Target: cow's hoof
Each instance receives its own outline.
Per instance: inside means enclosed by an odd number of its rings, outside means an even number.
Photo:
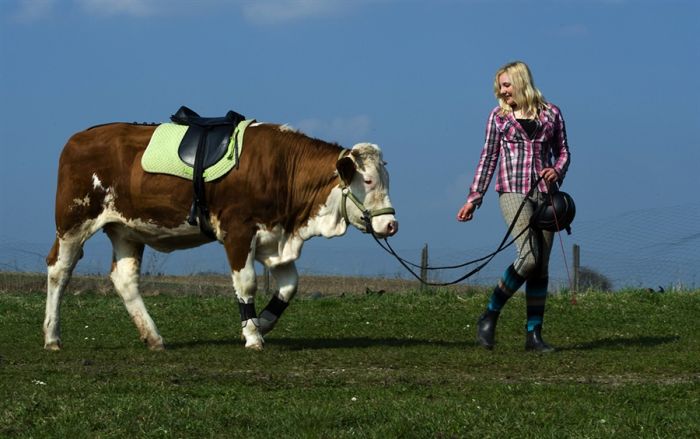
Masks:
[[[259,341],[258,341],[250,343],[246,343],[245,348],[250,350],[257,351],[262,351],[264,350],[263,343]]]
[[[264,340],[262,336],[258,333],[259,334],[250,334],[246,337],[244,337],[245,343],[245,348],[256,351],[262,351],[264,346]]]
[[[148,349],[151,351],[157,352],[161,351],[165,351],[165,345],[161,342],[160,344],[148,345]]]
[[[264,340],[259,330],[259,326],[260,326],[258,318],[252,318],[254,319],[249,319],[242,322],[242,327],[241,336],[245,343],[245,347],[248,349],[260,351],[264,349],[263,348]]]
[[[57,341],[46,342],[44,346],[44,349],[50,351],[60,351],[62,347],[60,340],[55,340]]]
[[[144,340],[144,342],[150,351],[163,351],[165,350],[165,346],[162,337],[158,337],[156,338],[148,338]]]

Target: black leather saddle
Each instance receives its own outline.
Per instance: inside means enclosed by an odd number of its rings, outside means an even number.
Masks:
[[[182,106],[171,118],[174,123],[185,125],[189,127],[178,148],[178,154],[181,160],[189,166],[195,168],[197,155],[201,152],[203,161],[202,166],[206,169],[219,161],[225,155],[235,128],[240,121],[244,120],[244,116],[230,110],[224,117],[202,117],[186,106]]]
[[[170,118],[175,123],[189,126],[178,148],[178,155],[183,162],[193,168],[194,199],[187,222],[192,225],[199,225],[201,232],[213,240],[217,240],[209,220],[209,213],[206,200],[203,174],[206,169],[219,161],[226,153],[236,126],[246,118],[242,115],[231,110],[223,117],[202,117],[184,105]],[[234,154],[238,154],[238,145],[234,143]]]

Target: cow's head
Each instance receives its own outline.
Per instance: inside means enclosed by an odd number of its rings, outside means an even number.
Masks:
[[[385,237],[394,235],[398,229],[398,223],[395,218],[394,211],[389,196],[389,176],[383,160],[382,153],[377,145],[366,143],[361,143],[355,145],[349,152],[342,154],[336,165],[343,189],[343,199],[340,206],[345,220],[364,232],[370,232],[366,224],[371,224],[371,228],[378,237]]]

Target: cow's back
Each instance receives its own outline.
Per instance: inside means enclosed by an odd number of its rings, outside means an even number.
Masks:
[[[114,123],[91,128],[73,135],[64,147],[59,162],[56,202],[56,222],[58,234],[62,234],[99,215],[107,208],[112,208],[126,219],[154,220],[168,226],[175,226],[182,223],[182,213],[175,218],[171,215],[178,211],[187,211],[191,202],[191,185],[186,180],[171,176],[145,173],[139,162],[156,126],[121,123]]]

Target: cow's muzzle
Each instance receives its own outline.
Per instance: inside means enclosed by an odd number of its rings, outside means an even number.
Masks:
[[[378,226],[376,220],[374,225],[372,225],[371,233],[380,238],[386,238],[395,235],[398,231],[398,222],[392,217],[387,220],[381,217],[378,221],[380,225]]]
[[[383,215],[395,215],[395,209],[392,207],[388,207],[370,210],[366,208],[360,200],[352,193],[348,187],[342,189],[341,213],[343,217],[348,224],[351,224],[347,212],[346,204],[349,198],[362,213],[362,220],[365,226],[365,230],[360,230],[366,233],[370,233],[380,237],[393,236],[398,230],[398,223],[394,218],[387,223],[385,230],[375,230],[372,224],[372,218]]]

